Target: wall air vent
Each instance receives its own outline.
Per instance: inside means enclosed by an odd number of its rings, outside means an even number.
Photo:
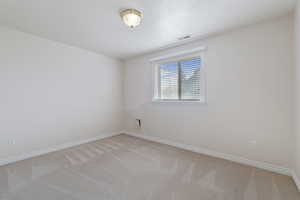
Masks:
[[[179,37],[178,40],[185,40],[191,38],[191,35],[185,35],[187,36]]]

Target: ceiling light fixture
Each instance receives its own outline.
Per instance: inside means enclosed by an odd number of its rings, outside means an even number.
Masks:
[[[141,12],[135,9],[127,9],[122,11],[121,10],[120,15],[124,23],[131,28],[133,28],[137,26],[141,23],[142,17],[143,17]]]

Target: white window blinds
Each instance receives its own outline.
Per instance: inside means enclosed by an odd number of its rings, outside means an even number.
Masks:
[[[201,59],[199,58],[195,58],[197,59],[188,60],[180,62],[181,80],[181,99],[188,100],[199,100],[200,98],[200,71]]]
[[[185,100],[183,101],[189,100],[193,101],[194,100],[200,100],[200,76],[201,62],[201,58],[191,58],[193,59],[188,59],[176,62],[172,62],[160,65],[159,68],[159,82],[158,87],[159,95],[160,99],[165,100]]]
[[[178,90],[179,84],[178,77],[179,79],[178,68],[178,63],[169,63],[160,66],[160,88],[161,96],[160,94],[161,99],[178,99],[179,97]]]

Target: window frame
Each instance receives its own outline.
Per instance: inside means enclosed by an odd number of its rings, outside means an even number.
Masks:
[[[153,81],[152,88],[153,86],[152,102],[164,102],[193,103],[207,103],[206,86],[206,78],[205,63],[204,52],[205,48],[200,48],[202,49],[191,50],[187,52],[180,52],[175,54],[154,59],[151,60],[153,72]],[[180,99],[180,97],[177,99],[161,99],[160,96],[161,94],[160,89],[161,89],[160,82],[161,84],[160,78],[161,80],[160,71],[160,66],[168,63],[175,62],[179,64],[184,61],[194,59],[196,58],[200,58],[201,59],[200,80],[199,79],[200,87],[200,99]],[[178,90],[181,90],[181,82],[180,73],[178,73],[178,79],[180,80],[178,84]],[[178,66],[178,71],[180,68],[180,66]]]

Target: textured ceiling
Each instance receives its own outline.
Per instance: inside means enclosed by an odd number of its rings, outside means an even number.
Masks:
[[[176,44],[178,38],[187,35],[191,35],[192,39],[220,32],[243,25],[254,23],[271,18],[284,15],[291,11],[295,5],[297,0],[182,0],[178,1],[174,0],[22,0],[0,0],[0,25],[6,26],[53,40],[80,47],[117,58],[124,59],[149,52],[167,45]],[[126,27],[122,22],[119,15],[119,11],[126,8],[135,8],[141,10],[144,14],[144,19],[141,25],[133,29]]]

